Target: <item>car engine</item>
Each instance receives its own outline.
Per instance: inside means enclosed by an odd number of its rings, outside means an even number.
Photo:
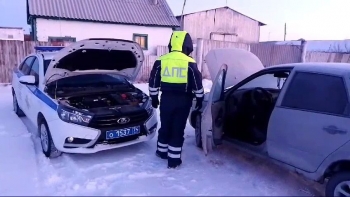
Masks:
[[[130,106],[137,107],[142,105],[147,100],[147,96],[141,92],[117,92],[113,93],[103,93],[88,95],[79,96],[75,96],[63,98],[58,99],[59,103],[64,105],[69,106],[83,110],[88,111],[92,109],[101,108],[109,108],[119,106]]]

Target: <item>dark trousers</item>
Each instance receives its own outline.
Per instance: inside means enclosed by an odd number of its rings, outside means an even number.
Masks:
[[[163,157],[168,158],[168,166],[178,165],[182,163],[181,157],[183,142],[184,144],[184,132],[191,107],[192,103],[192,98],[190,95],[183,93],[163,92],[161,96],[160,105],[160,115],[161,127],[158,132],[157,153]]]

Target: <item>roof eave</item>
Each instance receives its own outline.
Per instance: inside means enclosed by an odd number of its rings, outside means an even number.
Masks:
[[[227,6],[223,6],[225,7],[221,7],[209,9],[196,12],[186,13],[188,14],[183,14],[184,17],[188,15],[194,14],[202,12],[206,12],[207,11],[219,9],[224,8],[229,9],[242,15],[248,18],[257,22],[258,22],[259,27],[260,26],[264,26],[268,24],[266,24],[261,22],[242,13],[235,10]],[[178,15],[174,17],[178,18],[177,19],[181,18],[182,15]]]

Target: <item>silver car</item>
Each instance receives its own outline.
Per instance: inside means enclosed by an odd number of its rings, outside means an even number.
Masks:
[[[265,68],[259,59],[253,54],[247,51],[238,49],[216,49],[209,52],[205,58],[213,83],[210,92],[206,93],[203,108],[196,112],[193,107],[188,120],[195,129],[196,135],[196,145],[202,149],[206,155],[216,146],[222,144],[223,140],[231,142],[238,146],[248,149],[266,156],[283,165],[292,169],[308,178],[322,184],[326,182],[325,196],[350,196],[350,104],[349,100],[350,94],[350,64],[334,63],[300,63],[279,65]]]

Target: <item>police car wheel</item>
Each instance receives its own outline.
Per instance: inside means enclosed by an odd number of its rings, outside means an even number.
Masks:
[[[25,115],[21,109],[20,108],[18,104],[17,97],[16,99],[16,95],[17,94],[13,93],[13,109],[17,116],[20,117],[24,117]]]
[[[43,119],[39,121],[38,132],[40,136],[40,139],[43,153],[46,157],[51,158],[59,157],[62,153],[61,151],[57,150],[53,142],[50,131],[45,120]]]
[[[199,115],[201,114],[197,115],[195,121],[196,119],[195,124],[195,135],[196,145],[198,148],[202,148],[202,144],[201,129],[201,115]]]

